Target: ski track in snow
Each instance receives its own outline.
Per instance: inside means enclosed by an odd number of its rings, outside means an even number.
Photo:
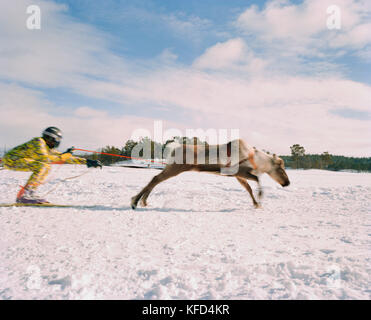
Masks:
[[[0,299],[370,299],[371,173],[332,172],[317,170],[287,170],[292,184],[288,188],[282,188],[267,176],[263,176],[264,195],[261,209],[254,209],[249,195],[234,178],[188,172],[166,181],[156,187],[148,200],[149,207],[130,210],[130,198],[142,189],[158,171],[153,169],[104,168],[100,170],[89,169],[89,173],[75,180],[60,182],[61,179],[83,173],[87,168],[75,166],[60,166],[52,171],[51,180],[40,188],[40,195],[56,187],[47,197],[50,202],[76,205],[76,208],[30,208],[20,207],[0,208]],[[29,173],[0,171],[0,203],[9,203],[13,201],[19,185],[24,184]],[[255,182],[250,185],[256,190]]]

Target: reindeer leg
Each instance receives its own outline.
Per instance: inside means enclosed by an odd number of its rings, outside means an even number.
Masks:
[[[259,179],[257,182],[258,186],[258,195],[259,199],[261,199],[263,195],[263,190],[261,186]]]
[[[140,203],[142,207],[146,207],[147,205],[147,199],[150,194],[150,191],[146,191],[148,192],[145,192],[142,196],[140,200]]]
[[[261,185],[259,179],[256,175],[251,174],[252,168],[244,166],[240,166],[237,175],[236,173],[236,177],[241,184],[248,190],[250,194],[251,196],[252,190],[251,193],[250,193],[249,188],[251,191],[251,187],[248,184],[244,179],[251,180],[255,181],[258,185],[258,195],[259,199],[262,197],[263,193]],[[259,203],[258,206],[255,205],[255,201],[254,203],[255,207],[261,207]],[[237,178],[242,178],[242,181],[244,182],[242,182]],[[244,183],[245,181],[248,186],[247,188]]]
[[[247,179],[242,178],[237,176],[236,178],[241,185],[247,190],[251,197],[255,208],[259,208],[260,206],[258,202],[256,200],[253,194],[253,192],[250,186],[246,180]]]
[[[135,209],[140,199],[143,197],[142,204],[147,205],[146,201],[149,195],[155,186],[160,183],[166,180],[179,174],[184,171],[187,171],[181,166],[174,165],[172,166],[170,165],[165,168],[161,173],[157,175],[142,189],[140,193],[139,193],[131,199],[131,205],[132,209]]]

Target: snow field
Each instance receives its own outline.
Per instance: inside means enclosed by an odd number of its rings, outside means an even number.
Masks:
[[[104,168],[95,170],[77,166],[59,166],[53,169],[49,182],[40,188],[40,195],[56,188],[47,197],[50,202],[75,205],[75,208],[0,208],[0,299],[370,299],[371,173],[332,172],[317,170],[287,170],[291,183],[290,187],[282,188],[267,176],[262,177],[264,192],[261,209],[254,209],[249,195],[234,178],[222,177],[203,173],[187,172],[158,185],[148,199],[148,208],[130,209],[130,198],[138,192],[160,171],[152,169]],[[0,171],[0,203],[13,202],[20,184],[24,184],[29,173]],[[84,173],[88,169],[88,173],[77,179],[60,182],[64,178]]]

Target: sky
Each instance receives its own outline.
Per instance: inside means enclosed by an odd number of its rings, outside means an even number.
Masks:
[[[40,135],[45,127],[56,126],[62,129],[64,137],[60,150],[73,146],[85,149],[97,149],[107,145],[123,146],[127,139],[148,134],[154,137],[154,124],[162,120],[163,138],[175,132],[185,135],[188,129],[239,131],[240,136],[251,145],[280,154],[290,154],[290,146],[297,143],[303,145],[307,153],[320,153],[327,151],[333,154],[351,156],[371,156],[371,2],[366,0],[243,1],[205,0],[108,0],[104,1],[82,0],[18,0],[0,2],[0,147],[10,148]],[[40,29],[27,29],[28,5],[37,5],[41,12]],[[340,28],[331,28],[331,22],[340,17]],[[327,10],[332,4],[337,6],[339,14]]]

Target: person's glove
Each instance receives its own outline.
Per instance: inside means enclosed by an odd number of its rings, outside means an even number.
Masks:
[[[75,148],[73,147],[68,148],[65,152],[61,153],[63,154],[70,153],[72,155],[73,152]]]
[[[87,160],[86,164],[88,168],[93,167],[95,168],[100,167],[102,170],[102,163],[98,160],[93,160],[87,159],[86,162]]]
[[[74,147],[71,147],[61,154],[61,157],[62,161],[65,161],[72,157],[72,152],[73,154]]]

